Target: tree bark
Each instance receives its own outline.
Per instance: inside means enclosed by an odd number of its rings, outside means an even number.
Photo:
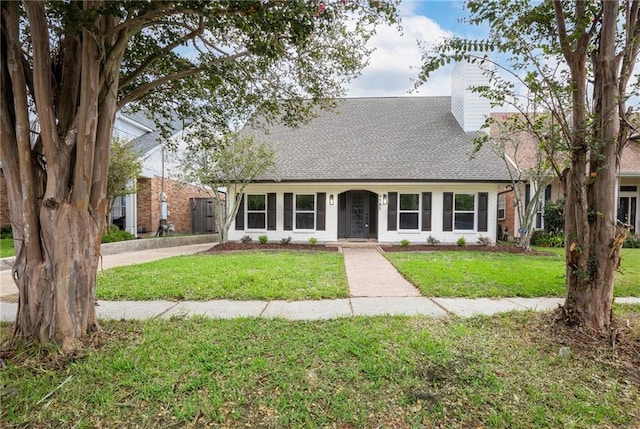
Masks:
[[[617,0],[602,3],[603,11],[599,51],[594,64],[594,110],[595,124],[589,131],[590,141],[587,137],[586,114],[586,78],[585,73],[586,49],[577,49],[570,66],[574,88],[573,111],[574,131],[572,149],[572,162],[567,181],[567,198],[565,208],[565,230],[567,291],[565,310],[570,322],[585,325],[600,331],[609,329],[612,317],[614,274],[620,263],[620,249],[626,237],[626,231],[616,226],[615,201],[619,165],[617,159],[617,143],[620,130],[620,120],[618,106],[618,70],[615,51],[616,28],[619,10]]]

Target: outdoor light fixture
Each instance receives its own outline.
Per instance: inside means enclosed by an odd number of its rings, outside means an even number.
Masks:
[[[382,199],[382,201],[383,205],[387,205],[387,194],[383,194]]]
[[[334,205],[334,196],[332,193],[329,197],[329,203],[330,205]]]

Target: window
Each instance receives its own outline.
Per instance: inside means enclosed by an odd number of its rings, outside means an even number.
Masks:
[[[255,194],[253,195],[247,195],[247,229],[266,229],[266,195],[262,194]]]
[[[419,194],[399,194],[399,230],[417,230],[419,227]]]
[[[454,194],[454,230],[473,230],[475,221],[475,194]]]
[[[295,228],[301,230],[311,230],[315,229],[315,194],[299,194],[295,196]]]
[[[504,220],[505,218],[505,214],[506,196],[505,194],[501,194],[499,195],[498,196],[498,219],[500,220]]]

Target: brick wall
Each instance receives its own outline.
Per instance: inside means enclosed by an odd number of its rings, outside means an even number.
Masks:
[[[514,228],[516,216],[517,216],[514,204],[514,196],[513,192],[507,192],[502,195],[505,195],[505,219],[497,221],[502,230],[508,228],[509,241],[513,241],[514,237]],[[507,189],[499,189],[499,192],[506,190]]]
[[[185,184],[169,179],[165,178],[164,182],[165,192],[167,196],[168,210],[169,210],[168,223],[173,224],[177,233],[188,233],[192,232],[191,218],[192,214],[190,202],[190,198],[208,198],[209,196],[206,192],[194,186]],[[150,179],[146,178],[138,179],[137,208],[137,219],[139,231],[141,227],[146,228],[147,233],[154,234],[158,226],[160,219],[160,197],[162,189],[162,177],[156,176]]]
[[[0,167],[0,226],[10,225],[11,221],[10,221],[8,201],[6,181],[4,175]]]

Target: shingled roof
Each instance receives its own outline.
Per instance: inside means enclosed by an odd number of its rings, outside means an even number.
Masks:
[[[504,162],[488,149],[483,149],[470,160],[469,155],[474,148],[473,136],[464,132],[451,113],[451,97],[399,97],[395,98],[349,98],[339,100],[337,109],[319,112],[319,116],[308,124],[294,129],[277,125],[271,128],[269,134],[248,130],[244,131],[254,134],[259,140],[275,143],[277,154],[277,177],[265,177],[261,180],[300,181],[394,181],[461,182],[507,182],[509,178]]]

